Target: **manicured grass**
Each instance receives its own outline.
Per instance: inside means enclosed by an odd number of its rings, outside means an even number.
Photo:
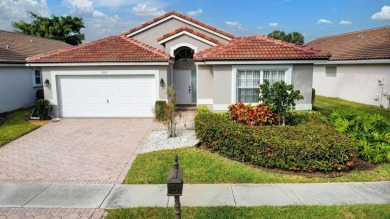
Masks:
[[[375,106],[358,103],[344,100],[339,98],[332,98],[320,96],[316,96],[314,105],[314,109],[317,111],[321,112],[324,116],[329,117],[333,111],[333,110],[340,109],[362,112],[373,114],[379,114],[386,118],[389,122],[390,120],[390,110],[382,108]]]
[[[379,181],[390,180],[390,164],[382,164],[373,170],[367,171],[355,171],[340,177],[332,178],[310,178],[298,175],[280,174],[266,171],[246,165],[236,161],[231,160],[214,153],[201,149],[192,147],[173,150],[167,150],[148,153],[139,155],[134,162],[125,180],[126,184],[162,184],[166,183],[167,174],[169,170],[173,168],[173,156],[178,153],[180,166],[184,172],[184,179],[185,183],[197,184],[238,183],[311,183],[334,182],[358,182]]]
[[[253,219],[262,218],[275,218],[304,219],[308,218],[319,219],[329,219],[327,218],[338,219],[353,218],[358,219],[362,218],[379,219],[385,219],[390,218],[390,205],[352,205],[348,206],[291,206],[277,207],[273,206],[251,207],[229,207],[225,206],[221,207],[182,207],[182,218],[187,218],[207,219],[211,218],[216,219],[241,218],[249,218]],[[159,219],[170,218],[174,218],[174,213],[173,208],[131,208],[129,209],[124,209],[110,210],[106,219],[142,218]]]
[[[25,108],[27,109],[22,109],[14,111],[7,113],[3,116],[5,119],[4,123],[0,124],[0,146],[2,146],[28,133],[40,127],[40,126],[32,124],[31,124],[25,119],[30,116],[31,110],[31,108]]]

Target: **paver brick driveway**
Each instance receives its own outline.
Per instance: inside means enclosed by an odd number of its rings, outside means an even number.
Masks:
[[[161,127],[151,119],[64,119],[58,123],[50,122],[46,125],[0,148],[0,181],[9,180],[44,180],[55,181],[60,180],[93,181],[115,182],[120,183],[124,178],[129,168],[130,160],[134,159],[134,155],[139,147],[141,147],[150,130]]]

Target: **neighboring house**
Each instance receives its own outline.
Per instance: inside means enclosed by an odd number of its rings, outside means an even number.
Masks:
[[[21,108],[32,106],[35,104],[35,96],[36,90],[42,87],[43,81],[42,83],[41,71],[39,67],[27,67],[25,59],[29,56],[35,55],[53,50],[69,47],[70,45],[60,41],[37,37],[0,30],[0,113],[6,112]]]
[[[298,101],[297,109],[311,109],[311,96],[313,67],[313,63],[325,63],[330,54],[258,35],[239,38],[176,12],[170,12],[164,15],[122,34],[90,42],[71,48],[34,56],[28,58],[29,65],[42,68],[44,80],[48,80],[51,86],[44,88],[45,98],[50,100],[56,116],[63,117],[152,117],[152,108],[156,100],[167,100],[166,91],[167,86],[173,84],[176,89],[179,104],[204,105],[215,111],[226,111],[229,104],[240,102],[258,102],[257,87],[266,78],[273,82],[283,80],[292,84],[304,94],[304,100]]]
[[[322,50],[330,51],[332,55],[330,59],[324,64],[314,64],[314,70],[313,86],[316,90],[317,94],[330,97],[338,97],[347,100],[389,108],[390,88],[390,26],[353,32],[319,38],[306,44],[307,46]]]

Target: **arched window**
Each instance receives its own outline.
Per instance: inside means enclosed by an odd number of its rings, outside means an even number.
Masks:
[[[194,50],[188,47],[184,46],[179,48],[174,51],[175,60],[191,60],[193,59],[194,51]]]

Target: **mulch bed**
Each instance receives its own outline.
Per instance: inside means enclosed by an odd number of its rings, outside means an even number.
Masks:
[[[28,120],[28,122],[35,125],[42,126],[46,125],[49,121],[50,120]]]
[[[309,178],[331,178],[340,177],[355,171],[362,171],[371,170],[378,166],[377,165],[377,164],[370,163],[366,161],[362,160],[358,158],[354,164],[354,169],[352,170],[343,171],[321,172],[315,172],[309,173],[305,171],[294,171],[286,170],[275,168],[271,168],[255,165],[248,162],[242,162],[236,158],[227,156],[214,151],[207,147],[201,144],[200,144],[196,146],[201,149],[206,150],[212,153],[215,153],[231,160],[239,162],[251,167],[263,170],[264,171],[282,174],[293,175],[303,176]]]

